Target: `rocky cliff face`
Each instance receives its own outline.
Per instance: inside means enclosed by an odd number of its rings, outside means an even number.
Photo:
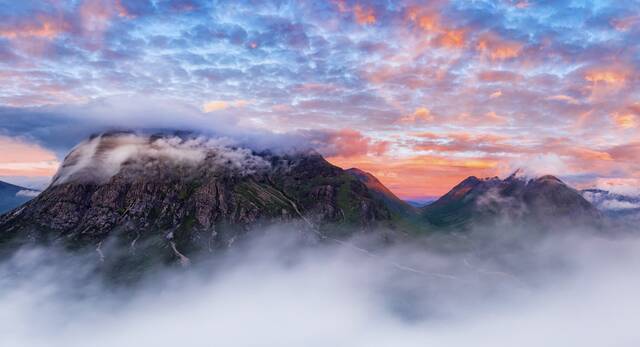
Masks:
[[[557,227],[563,225],[579,226],[584,225],[593,225],[600,220],[599,212],[575,190],[571,188],[554,176],[546,176],[530,179],[515,174],[503,180],[496,177],[481,179],[472,176],[463,181],[438,200],[422,209],[423,216],[434,225],[447,228],[463,228],[475,224],[480,224],[504,222],[512,224],[525,224],[536,227]]]
[[[50,240],[82,245],[98,245],[110,235],[118,235],[134,247],[144,240],[173,252],[177,256],[197,250],[225,247],[252,228],[283,221],[294,221],[318,234],[337,235],[348,230],[366,230],[389,222],[392,215],[383,202],[373,196],[366,185],[343,170],[330,164],[316,153],[276,154],[265,152],[257,153],[248,149],[231,146],[218,140],[160,135],[146,136],[127,133],[113,133],[95,136],[80,144],[68,155],[51,186],[27,204],[0,217],[0,237],[5,241],[18,239],[23,241]]]

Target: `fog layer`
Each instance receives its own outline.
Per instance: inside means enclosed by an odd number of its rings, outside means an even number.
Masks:
[[[0,332],[4,346],[375,346],[638,346],[640,335],[636,320],[640,312],[640,276],[640,239],[628,235],[612,237],[577,230],[534,237],[525,230],[484,230],[462,235],[439,235],[370,252],[343,245],[301,245],[295,229],[282,227],[268,230],[263,236],[189,269],[167,269],[152,275],[134,287],[116,287],[95,276],[96,254],[73,254],[47,249],[24,249],[0,265]]]

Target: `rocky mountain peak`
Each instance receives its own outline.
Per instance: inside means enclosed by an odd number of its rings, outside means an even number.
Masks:
[[[349,230],[365,230],[391,221],[391,213],[388,207],[360,181],[344,170],[332,165],[316,152],[279,154],[242,147],[224,138],[211,138],[191,135],[157,134],[149,135],[126,132],[93,135],[75,147],[65,159],[51,185],[36,198],[20,208],[0,217],[0,239],[53,239],[80,244],[96,244],[116,233],[137,246],[142,238],[161,247],[175,248],[185,255],[191,249],[213,249],[230,245],[237,238],[256,227],[285,221],[296,221],[320,234],[340,233],[342,228],[348,226]]]

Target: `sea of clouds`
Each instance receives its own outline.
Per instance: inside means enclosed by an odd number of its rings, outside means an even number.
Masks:
[[[110,283],[97,274],[95,253],[79,254],[45,248],[24,248],[0,264],[0,331],[3,346],[324,346],[638,346],[640,338],[636,320],[640,313],[640,276],[640,239],[633,233],[615,234],[575,230],[544,234],[533,234],[526,230],[479,229],[469,233],[438,234],[365,252],[366,237],[340,244],[324,243],[312,245],[299,241],[299,231],[282,226],[270,229],[230,250],[184,269],[168,268],[150,274],[135,285],[123,286]]]

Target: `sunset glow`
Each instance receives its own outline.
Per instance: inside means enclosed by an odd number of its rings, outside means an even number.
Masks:
[[[309,141],[332,163],[345,168],[356,167],[371,172],[401,198],[418,198],[441,195],[467,176],[503,176],[520,167],[531,174],[554,173],[577,187],[640,186],[640,6],[637,2],[599,1],[363,1],[255,2],[179,0],[157,1],[129,0],[88,1],[0,2],[0,176],[51,176],[72,144],[100,129],[138,123],[134,116],[109,114],[110,106],[100,116],[86,111],[106,104],[129,110],[149,104],[161,111],[174,109],[157,103],[156,99],[193,112],[211,127],[248,128],[280,134],[312,134]],[[185,116],[180,111],[164,118],[140,111],[156,129],[177,125]]]

